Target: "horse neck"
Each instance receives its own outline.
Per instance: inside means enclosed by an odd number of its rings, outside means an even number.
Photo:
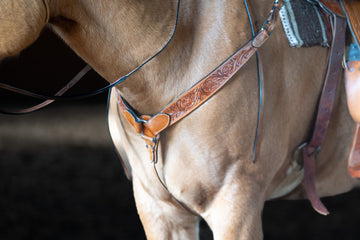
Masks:
[[[174,37],[170,44],[163,52],[120,85],[118,88],[127,100],[140,112],[150,114],[155,113],[193,84],[206,75],[250,39],[251,35],[248,17],[243,0],[224,1],[220,0],[209,1],[205,0],[200,1],[182,0],[180,8],[178,26]],[[88,62],[103,76],[111,83],[140,64],[159,50],[169,38],[172,32],[175,21],[177,1],[148,1],[113,1],[111,5],[107,0],[106,5],[98,1],[71,1],[72,8],[67,7],[66,1],[53,1],[58,11],[58,17],[53,17],[52,22],[54,28],[76,52]],[[263,8],[271,4],[261,4],[266,0],[256,1],[256,8]],[[262,18],[261,22],[266,18],[262,14],[255,14],[255,18]]]

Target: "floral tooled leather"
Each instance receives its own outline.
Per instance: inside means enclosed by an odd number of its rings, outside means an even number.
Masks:
[[[218,91],[225,83],[229,81],[234,74],[245,64],[256,51],[256,48],[252,46],[251,41],[250,41],[230,58],[208,76],[199,82],[188,91],[181,96],[174,102],[169,105],[164,109],[160,112],[167,114],[171,117],[171,124],[173,124],[181,119],[198,107]]]

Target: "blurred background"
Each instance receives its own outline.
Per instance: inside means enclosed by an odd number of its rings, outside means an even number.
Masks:
[[[107,239],[144,240],[145,236],[137,214],[132,193],[131,183],[126,179],[109,137],[106,121],[106,94],[83,100],[57,102],[45,109],[28,115],[18,116],[0,115],[0,240],[37,239],[65,239],[69,240],[76,239],[98,240]],[[313,211],[308,201],[274,201],[266,203],[263,215],[264,240],[277,239],[340,239],[344,240],[359,239],[360,233],[360,191],[356,190],[339,196],[323,199],[331,214],[327,217],[321,216]],[[24,88],[52,94],[65,85],[85,64],[56,36],[48,30],[44,30],[37,42],[17,56],[5,60],[0,63],[0,81]],[[3,91],[0,91],[0,107],[8,109],[23,108],[37,102],[32,99]],[[70,94],[77,94],[105,86],[106,82],[98,75],[92,71]],[[201,222],[201,240],[212,240],[211,234],[205,223]]]

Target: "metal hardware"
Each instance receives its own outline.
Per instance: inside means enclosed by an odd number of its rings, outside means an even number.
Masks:
[[[295,160],[301,167],[302,169],[304,164],[303,160],[302,153],[303,148],[307,146],[307,144],[309,143],[305,142],[303,143],[299,146],[298,147],[293,154],[293,160]]]
[[[292,158],[302,167],[303,167],[304,163],[302,152],[302,151],[308,144],[308,142],[305,142],[298,146],[298,147],[293,154]],[[315,156],[316,159],[321,150],[321,146],[319,146],[310,154]]]

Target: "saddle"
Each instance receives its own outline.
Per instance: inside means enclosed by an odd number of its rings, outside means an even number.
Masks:
[[[351,176],[356,178],[360,178],[360,43],[360,1],[356,0],[317,0],[321,5],[336,14],[346,18],[353,38],[353,43],[347,48],[344,60],[345,76],[347,100],[349,111],[356,124],[353,140],[350,149],[348,157],[348,169]]]

